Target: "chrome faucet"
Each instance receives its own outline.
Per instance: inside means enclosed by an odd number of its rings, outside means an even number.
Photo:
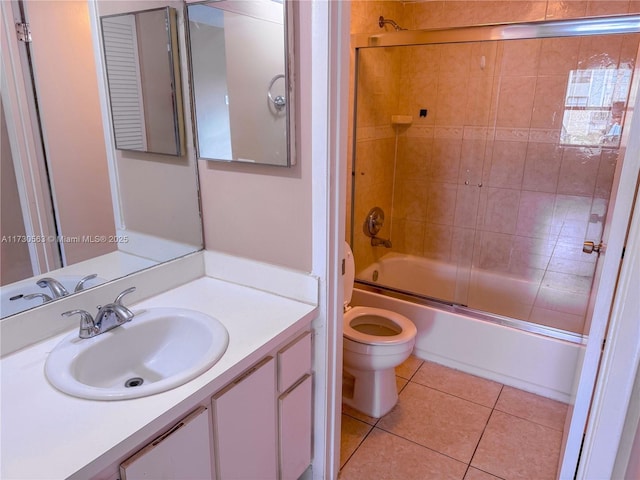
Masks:
[[[371,238],[371,246],[383,246],[386,248],[391,248],[392,246],[391,240],[387,239],[382,239],[375,236],[374,236],[372,237]]]
[[[113,303],[110,303],[103,306],[98,306],[98,311],[94,319],[90,313],[82,309],[78,309],[65,312],[61,315],[68,316],[77,314],[81,315],[79,337],[83,339],[91,338],[110,330],[130,321],[134,318],[134,313],[121,303],[124,296],[135,291],[136,287],[132,287],[125,290],[117,296]]]
[[[113,303],[98,307],[98,312],[95,318],[95,325],[100,329],[100,333],[107,331],[115,327],[132,320],[134,316],[133,312],[122,304],[122,298],[126,295],[135,291],[136,287],[132,287],[125,290],[117,296]]]
[[[26,300],[30,300],[38,298],[41,298],[43,304],[52,300],[51,296],[41,293],[36,293],[32,294],[27,294],[22,296],[22,298]]]
[[[84,284],[88,281],[93,279],[97,277],[97,274],[90,274],[80,279],[80,280],[76,285],[74,289],[74,292],[79,292],[83,290],[84,290]]]
[[[65,286],[56,279],[50,277],[46,277],[37,281],[37,285],[42,288],[49,288],[52,295],[36,294],[33,295],[43,295],[43,303],[50,300],[60,298],[69,295],[69,292]],[[74,288],[74,292],[79,292],[84,290],[84,283],[97,277],[97,274],[90,274],[80,279]],[[29,299],[36,298],[26,296],[23,298]]]
[[[42,288],[49,288],[51,292],[53,300],[54,299],[69,295],[68,291],[60,282],[53,278],[49,277],[45,277],[37,281],[37,285]]]

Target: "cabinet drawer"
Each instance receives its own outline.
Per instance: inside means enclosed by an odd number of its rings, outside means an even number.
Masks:
[[[278,388],[279,392],[284,392],[300,379],[304,375],[311,371],[311,336],[310,332],[306,332],[291,343],[278,353]]]
[[[125,480],[138,480],[156,478],[170,478],[186,480],[196,480],[213,477],[210,438],[210,418],[208,410],[202,406],[197,410],[120,465],[120,479]]]

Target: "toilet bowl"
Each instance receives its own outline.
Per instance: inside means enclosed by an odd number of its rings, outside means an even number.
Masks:
[[[349,245],[345,243],[345,255],[344,294],[345,306],[343,320],[343,403],[369,416],[378,418],[390,411],[397,402],[398,397],[395,376],[395,368],[407,359],[413,350],[417,330],[414,324],[406,317],[398,313],[383,309],[363,306],[350,307],[355,275],[355,267],[352,253]]]

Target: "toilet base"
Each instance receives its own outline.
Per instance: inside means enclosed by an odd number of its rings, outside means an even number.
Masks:
[[[365,371],[344,366],[343,376],[348,378],[344,381],[347,383],[353,383],[353,388],[343,388],[343,395],[342,399],[343,403],[367,415],[375,418],[379,418],[387,413],[396,405],[398,398],[396,382],[395,369],[391,368],[378,370],[369,370]]]

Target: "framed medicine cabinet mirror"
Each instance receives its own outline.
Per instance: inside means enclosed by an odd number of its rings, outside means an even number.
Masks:
[[[179,156],[183,155],[184,122],[182,106],[181,82],[179,61],[176,10],[170,7],[105,16],[101,18],[102,34],[115,147],[120,150],[128,150]]]
[[[292,31],[286,27],[293,24],[286,17],[292,13],[287,1],[280,0],[221,0],[205,3],[187,5],[189,53],[194,125],[198,159],[284,166],[295,165],[294,107],[292,69]]]

